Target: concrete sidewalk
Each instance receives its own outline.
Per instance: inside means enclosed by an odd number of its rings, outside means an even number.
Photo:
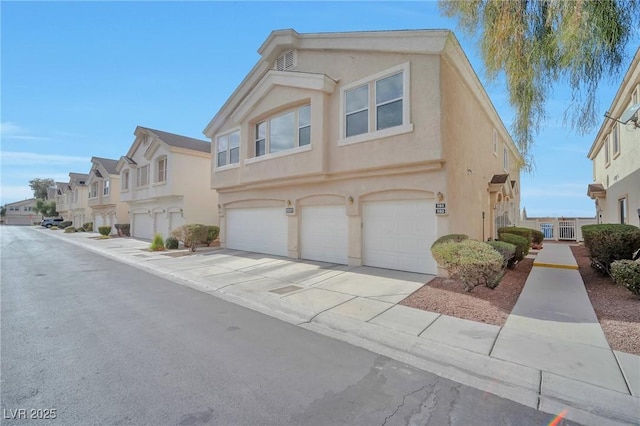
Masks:
[[[602,425],[640,424],[640,357],[611,351],[596,318],[577,269],[565,269],[576,263],[567,245],[546,243],[537,260],[552,267],[534,266],[512,314],[503,328],[401,306],[397,303],[429,281],[432,276],[367,267],[352,267],[319,262],[299,261],[261,254],[219,249],[200,249],[194,254],[175,252],[148,252],[148,242],[127,238],[99,240],[94,233],[64,233],[35,228],[38,232],[62,239],[160,276],[297,325],[371,350],[441,376],[547,412],[556,414],[567,409],[566,418],[585,424]]]

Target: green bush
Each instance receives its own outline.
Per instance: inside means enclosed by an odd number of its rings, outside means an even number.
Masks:
[[[505,269],[514,258],[515,257],[516,245],[502,241],[491,241],[486,243],[495,249],[499,253],[500,253],[503,259],[503,269]]]
[[[130,235],[130,224],[115,224],[114,226],[118,234],[118,236],[124,236],[129,237]]]
[[[69,227],[64,228],[64,232],[67,233],[72,233],[77,232],[76,228],[72,226],[67,226]]]
[[[165,240],[165,245],[167,249],[178,249],[179,247],[179,242],[175,237],[171,236]]]
[[[532,243],[537,244],[542,244],[544,240],[544,233],[541,231],[533,229],[531,229]]]
[[[191,251],[195,251],[197,246],[201,244],[208,244],[207,242],[209,231],[207,226],[199,224],[185,224],[171,231],[172,236],[176,238],[177,240],[182,241],[185,247],[189,247]]]
[[[76,228],[76,232],[85,232],[85,231],[84,227],[78,227],[80,228]]]
[[[611,274],[611,264],[617,260],[633,260],[634,254],[640,247],[640,228],[631,225],[621,224],[595,224],[581,226],[585,246],[589,251],[592,266],[604,273]]]
[[[153,251],[161,251],[165,250],[165,248],[162,234],[158,233],[155,233],[152,242],[150,246],[150,250]]]
[[[60,229],[64,229],[72,225],[72,222],[70,221],[64,221],[60,223],[59,222],[58,227]]]
[[[435,245],[450,241],[457,242],[461,242],[468,239],[469,238],[467,235],[463,234],[450,234],[439,237],[432,245],[431,247],[432,249]]]
[[[530,241],[524,237],[517,235],[503,232],[500,236],[499,240],[516,246],[514,258],[510,262],[509,266],[512,267],[518,262],[524,259],[524,257],[528,254],[530,246]]]
[[[526,238],[530,245],[532,241],[532,229],[528,228],[519,227],[513,226],[508,227],[503,227],[498,229],[499,240],[502,240],[501,236],[503,233],[507,233],[520,236],[521,237]]]
[[[207,226],[207,232],[208,230],[206,244],[209,245],[219,236],[220,228],[217,226],[209,225],[211,226]]]
[[[53,230],[57,230],[59,229],[58,226],[52,226],[48,229]]]
[[[84,223],[82,227],[84,231],[91,232],[89,231],[93,231],[93,222],[87,222],[89,223]]]
[[[99,233],[104,236],[109,236],[111,232],[111,226],[100,226],[99,228],[98,226]]]
[[[640,297],[640,263],[630,260],[620,260],[618,261],[614,261],[611,265],[611,275],[615,283],[623,286],[630,290],[635,295]]]
[[[474,240],[464,240],[460,242],[451,241],[451,240],[433,246],[431,250],[434,259],[442,266],[448,269],[453,278],[462,282],[464,290],[468,292],[472,291],[477,285],[486,285],[487,287],[494,288],[498,285],[501,278],[503,259],[502,255],[486,243]]]

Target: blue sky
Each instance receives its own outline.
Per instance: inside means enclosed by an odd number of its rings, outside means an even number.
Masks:
[[[290,28],[303,32],[449,28],[454,31],[506,126],[510,128],[513,113],[508,104],[504,88],[500,83],[487,84],[476,49],[476,41],[466,37],[457,29],[455,21],[441,16],[436,2],[13,2],[1,1],[1,174],[0,205],[33,196],[27,181],[36,177],[68,182],[68,172],[89,172],[91,156],[116,159],[125,154],[134,140],[133,131],[139,125],[203,139],[203,129],[259,58],[257,50],[272,30]],[[535,174],[522,174],[522,206],[531,215],[571,216],[594,216],[593,202],[585,195],[587,184],[592,181],[591,163],[586,157],[600,123],[588,135],[580,136],[563,124],[562,116],[570,98],[566,87],[558,86],[548,106],[548,119],[533,151],[536,161]],[[599,95],[602,114],[609,107],[622,76],[603,83]],[[629,60],[639,41],[637,35],[629,50]]]

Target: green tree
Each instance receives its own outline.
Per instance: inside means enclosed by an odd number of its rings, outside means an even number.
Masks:
[[[462,1],[440,0],[440,7],[445,16],[457,18],[462,31],[477,38],[488,78],[494,81],[501,71],[505,76],[510,105],[515,109],[515,118],[512,127],[513,136],[525,159],[525,168],[531,170],[533,159],[530,152],[534,142],[534,137],[545,118],[545,105],[556,82],[567,82],[571,88],[572,94],[565,117],[581,135],[598,125],[596,90],[603,77],[617,77],[625,65],[626,49],[633,31],[640,26],[640,0],[586,0],[582,1],[540,0],[478,0]]]
[[[48,198],[48,189],[56,184],[55,183],[54,180],[49,178],[45,179],[36,178],[29,181],[29,185],[33,191],[34,195],[34,198],[38,199],[47,200]]]
[[[60,214],[56,210],[56,205],[55,201],[47,201],[40,199],[36,200],[35,212],[42,214],[43,217],[56,217]]]

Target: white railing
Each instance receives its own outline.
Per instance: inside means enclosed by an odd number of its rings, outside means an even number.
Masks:
[[[595,218],[535,218],[529,218],[520,221],[520,226],[540,230],[544,235],[547,240],[583,241],[581,227],[584,225],[597,223]]]

